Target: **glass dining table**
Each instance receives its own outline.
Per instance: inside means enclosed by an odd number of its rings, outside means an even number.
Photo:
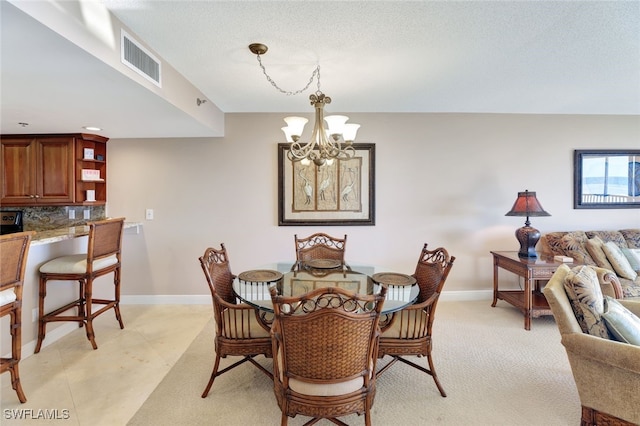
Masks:
[[[234,279],[233,289],[237,297],[244,302],[259,309],[264,312],[273,312],[273,308],[269,288],[275,285],[279,295],[290,296],[297,296],[318,288],[329,287],[339,287],[359,293],[368,295],[378,293],[381,285],[387,285],[387,293],[382,310],[383,314],[393,313],[413,303],[418,298],[419,288],[415,279],[409,275],[392,272],[386,272],[371,266],[351,265],[347,268],[334,264],[330,261],[316,260],[308,264],[296,265],[292,268],[292,263],[274,263],[257,269],[242,272]]]

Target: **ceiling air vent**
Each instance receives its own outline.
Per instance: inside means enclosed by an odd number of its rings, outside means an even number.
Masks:
[[[123,30],[121,31],[121,61],[139,74],[159,87],[161,87],[161,62],[150,52]]]

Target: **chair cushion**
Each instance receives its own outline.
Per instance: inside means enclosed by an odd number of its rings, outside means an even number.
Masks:
[[[396,339],[401,338],[424,337],[426,334],[426,326],[424,327],[425,333],[422,334],[418,333],[417,326],[427,324],[427,316],[423,309],[413,309],[411,310],[405,310],[395,313],[396,317],[390,327],[381,333],[380,338],[392,338]],[[415,319],[418,314],[421,318]]]
[[[619,247],[613,242],[607,242],[602,246],[603,250],[614,269],[618,276],[632,280],[635,280],[637,277],[637,273],[633,269]]]
[[[39,270],[42,273],[64,273],[81,274],[86,273],[87,267],[87,254],[78,254],[76,255],[62,256],[49,261],[42,265]],[[116,255],[112,255],[112,256],[94,261],[93,270],[97,271],[118,263]]]
[[[602,316],[604,309],[604,299],[597,275],[594,269],[586,265],[582,265],[574,268],[565,276],[564,283],[564,287],[574,312],[583,332],[603,338],[610,339],[610,335]]]
[[[614,269],[610,262],[607,259],[607,257],[603,250],[604,241],[600,237],[596,236],[595,237],[588,239],[586,243],[586,247],[587,251],[599,267],[614,271]]]
[[[289,381],[289,388],[294,391],[303,395],[324,396],[334,396],[345,395],[356,391],[364,385],[364,377],[357,377],[357,378],[338,383],[322,384],[311,383],[296,379],[290,378]],[[275,356],[276,356],[280,374],[279,381],[283,382],[283,372],[282,351],[281,347]]]
[[[270,333],[262,327],[256,318],[254,312],[244,309],[230,309],[225,309],[222,313],[222,321],[226,324],[223,328],[223,336],[232,339],[246,339],[250,334],[252,338],[270,338]],[[238,307],[247,306],[246,304],[242,304]]]
[[[0,306],[1,306],[14,302],[16,299],[16,295],[13,289],[6,289],[8,290],[0,291]]]
[[[615,339],[622,342],[640,346],[640,318],[621,304],[615,299],[607,296],[605,300],[605,311],[602,315],[609,330]]]
[[[289,385],[290,389],[300,394],[318,396],[335,396],[348,394],[356,391],[362,388],[365,380],[361,377],[357,377],[357,378],[338,383],[326,384],[322,384],[310,383],[291,378],[289,381]]]

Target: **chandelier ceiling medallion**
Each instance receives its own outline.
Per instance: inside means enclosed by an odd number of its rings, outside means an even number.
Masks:
[[[298,91],[286,91],[280,88],[267,73],[261,59],[268,49],[266,45],[259,43],[249,44],[250,51],[256,55],[259,64],[267,80],[279,91],[287,95],[294,95],[304,92],[316,78],[317,82],[317,91],[309,96],[310,103],[315,109],[315,122],[313,132],[309,141],[305,143],[300,141],[304,127],[308,121],[308,118],[291,116],[283,119],[288,125],[282,128],[287,140],[290,144],[290,148],[287,152],[288,159],[294,162],[301,161],[304,165],[312,162],[318,166],[333,163],[334,159],[348,159],[354,156],[355,152],[353,145],[360,124],[346,123],[349,117],[341,115],[324,116],[324,106],[331,103],[331,98],[320,91],[320,64],[314,70],[306,86]]]

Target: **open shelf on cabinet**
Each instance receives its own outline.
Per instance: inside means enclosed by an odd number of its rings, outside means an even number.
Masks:
[[[76,144],[76,194],[75,192],[76,203],[84,205],[102,205],[106,203],[107,196],[106,191],[107,166],[106,161],[106,138],[92,135],[82,135],[83,137],[77,139]],[[93,191],[94,200],[87,193],[87,191]],[[88,179],[86,175],[93,175],[100,178],[92,178]],[[92,154],[93,158],[86,158]]]

